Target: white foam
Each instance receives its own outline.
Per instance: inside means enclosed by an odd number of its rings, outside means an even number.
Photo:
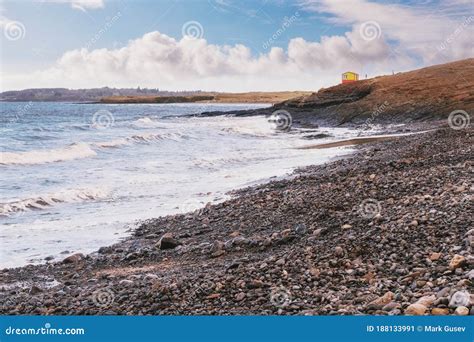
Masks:
[[[167,132],[165,133],[156,134],[154,133],[148,133],[144,134],[134,135],[126,139],[129,141],[131,141],[135,143],[148,143],[165,140],[181,141],[184,138],[190,137],[185,134],[181,132]]]
[[[96,152],[86,143],[76,143],[67,147],[47,150],[35,150],[23,152],[0,152],[0,164],[7,165],[27,165],[47,163],[72,160],[77,159],[90,157],[96,155]]]

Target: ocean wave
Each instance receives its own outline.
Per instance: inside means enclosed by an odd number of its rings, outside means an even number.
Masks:
[[[137,124],[144,125],[154,124],[155,123],[151,118],[147,117],[143,117],[143,118],[138,119],[133,122],[133,124]]]
[[[130,141],[128,139],[124,138],[119,138],[121,139],[117,139],[109,141],[99,142],[93,144],[96,146],[102,148],[117,148],[121,146],[128,145],[130,145]]]
[[[96,156],[97,154],[92,147],[103,148],[118,148],[122,146],[130,145],[136,143],[136,144],[151,143],[166,140],[179,141],[190,138],[190,136],[180,132],[168,132],[159,134],[150,133],[135,135],[129,137],[100,142],[90,143],[75,143],[67,147],[54,149],[35,150],[22,152],[0,152],[0,165],[30,165],[66,161]]]
[[[0,203],[0,216],[9,216],[13,214],[33,210],[41,210],[59,203],[69,203],[87,201],[102,199],[107,198],[108,192],[102,189],[82,189],[69,189],[45,195],[22,199],[17,200],[5,203]]]
[[[144,118],[140,118],[132,122],[132,124],[134,127],[143,128],[148,128],[152,127],[157,128],[166,128],[167,126],[162,122],[154,120],[149,117],[142,117]]]
[[[7,165],[27,165],[47,163],[72,160],[77,159],[90,157],[96,155],[96,153],[88,143],[76,143],[66,147],[47,150],[36,150],[21,152],[0,152],[0,164]]]
[[[101,148],[117,148],[123,146],[134,144],[140,144],[151,143],[159,141],[167,140],[180,141],[183,139],[189,138],[189,136],[179,132],[168,132],[159,134],[150,133],[134,135],[129,137],[116,139],[114,140],[94,143],[94,146]]]
[[[146,134],[134,135],[126,140],[131,141],[137,143],[149,143],[159,141],[167,140],[180,141],[184,139],[190,138],[190,136],[185,134],[181,132],[168,132],[159,134],[150,133]]]

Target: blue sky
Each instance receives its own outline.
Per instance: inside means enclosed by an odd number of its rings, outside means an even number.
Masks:
[[[286,1],[183,0],[134,1],[116,0],[41,0],[35,1],[5,1],[1,3],[2,41],[2,89],[51,86],[81,87],[96,86],[156,86],[169,89],[185,89],[198,88],[212,90],[218,88],[231,91],[256,90],[310,89],[335,83],[340,72],[346,69],[374,75],[409,69],[473,56],[471,37],[474,24],[474,2],[467,0],[411,1],[323,0]],[[183,38],[183,27],[192,22],[199,32],[192,42]],[[9,36],[6,30],[8,22],[20,23],[20,38]],[[360,34],[367,23],[376,31],[376,39],[360,39]],[[164,41],[168,38],[175,42]]]

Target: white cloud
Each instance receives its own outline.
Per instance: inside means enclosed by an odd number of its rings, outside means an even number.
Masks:
[[[395,4],[379,3],[370,2],[366,0],[304,0],[301,5],[307,10],[322,13],[327,13],[331,15],[329,21],[335,24],[346,25],[357,25],[369,21],[375,21],[380,25],[383,36],[397,46],[399,52],[421,58],[425,64],[439,63],[457,59],[473,57],[472,40],[474,33],[474,3],[470,0],[444,0],[433,6],[407,6]],[[439,48],[445,44],[445,48]]]
[[[103,8],[105,5],[105,0],[39,0],[43,2],[57,3],[61,3],[70,4],[72,8],[80,10],[85,11],[88,9],[96,9]]]

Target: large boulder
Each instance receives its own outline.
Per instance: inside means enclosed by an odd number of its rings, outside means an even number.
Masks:
[[[178,240],[174,238],[174,236],[170,233],[165,233],[160,239],[157,244],[157,248],[161,249],[162,250],[169,249],[173,249],[179,245],[181,244]]]

